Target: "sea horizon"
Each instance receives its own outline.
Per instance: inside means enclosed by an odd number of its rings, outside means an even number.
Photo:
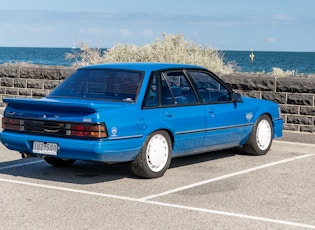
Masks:
[[[224,62],[234,62],[240,70],[237,72],[263,72],[267,73],[272,72],[273,68],[279,68],[285,71],[292,71],[296,74],[315,74],[315,52],[311,51],[260,51],[252,49],[248,50],[217,50],[222,53],[224,58]],[[74,50],[79,51],[81,47],[0,47],[0,64],[9,63],[25,63],[41,65],[56,66],[71,66],[74,64],[74,60],[66,60],[65,57],[66,53],[72,53]],[[252,51],[255,56],[252,61],[249,56]],[[105,51],[108,48],[98,48]]]

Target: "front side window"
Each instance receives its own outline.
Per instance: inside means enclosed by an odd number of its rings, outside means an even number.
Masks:
[[[192,79],[193,80],[201,98],[204,103],[212,103],[231,102],[232,98],[231,93],[226,86],[212,76],[207,73],[203,72],[193,71],[189,71],[189,74]]]
[[[143,73],[131,71],[123,70],[94,69],[93,69],[80,69],[76,72],[54,90],[50,93],[48,97],[66,97],[70,98],[93,99],[110,100],[119,101],[134,102],[136,99],[138,91],[142,81]]]

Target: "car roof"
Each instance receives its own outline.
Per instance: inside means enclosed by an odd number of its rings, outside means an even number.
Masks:
[[[136,70],[143,71],[153,71],[165,69],[204,69],[205,71],[205,68],[200,66],[187,64],[168,63],[164,63],[144,62],[131,62],[127,63],[118,63],[100,64],[82,67],[79,69],[101,69],[99,68],[118,69]]]

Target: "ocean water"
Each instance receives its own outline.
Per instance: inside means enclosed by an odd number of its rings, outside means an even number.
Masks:
[[[271,72],[273,67],[281,68],[282,70],[287,71],[285,70],[295,71],[295,73],[302,74],[302,73],[307,74],[315,73],[315,52],[285,52],[263,51],[254,51],[254,61],[251,61],[249,56],[251,53],[251,51],[223,51],[225,59],[228,61],[235,61],[240,69],[241,72]]]
[[[235,62],[239,68],[239,71],[244,72],[271,72],[273,67],[280,68],[285,71],[287,70],[294,71],[299,74],[315,74],[315,52],[284,52],[254,51],[255,56],[254,61],[251,61],[249,57],[252,51],[223,51],[225,62]],[[22,62],[41,65],[64,66],[70,66],[73,64],[73,60],[66,60],[65,57],[66,53],[71,53],[75,50],[71,48],[34,48],[12,47],[0,47],[0,64],[7,63],[13,63]]]

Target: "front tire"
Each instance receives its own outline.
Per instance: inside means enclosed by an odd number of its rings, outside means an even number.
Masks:
[[[273,137],[273,127],[272,122],[269,116],[267,115],[262,115],[256,122],[252,130],[248,140],[244,146],[243,147],[244,152],[251,155],[265,155],[270,149],[272,143]]]
[[[68,167],[72,166],[75,161],[76,160],[68,159],[57,158],[53,157],[47,156],[45,157],[44,158],[44,159],[47,163],[52,165],[56,167]]]
[[[152,133],[148,137],[144,143],[142,148],[135,160],[130,163],[131,171],[136,175],[140,177],[152,179],[153,178],[157,178],[163,176],[167,169],[168,169],[171,162],[171,153],[172,147],[170,137],[166,131],[161,130]]]

